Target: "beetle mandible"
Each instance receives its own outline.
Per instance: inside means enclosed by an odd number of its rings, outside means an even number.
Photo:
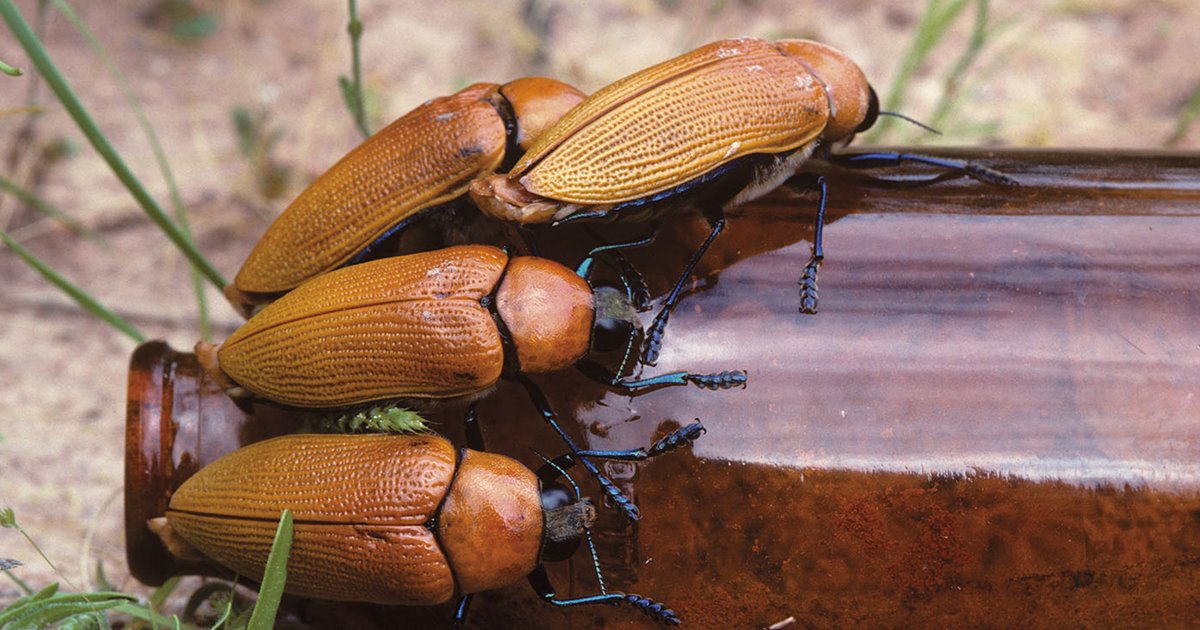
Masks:
[[[593,290],[584,276],[551,260],[534,257],[511,257],[502,249],[483,245],[469,245],[375,260],[333,271],[306,282],[254,315],[219,346],[201,342],[195,349],[200,361],[234,396],[247,392],[286,406],[315,409],[342,408],[380,401],[400,401],[417,405],[454,398],[477,399],[491,390],[504,375],[520,382],[543,417],[572,451],[579,450],[560,426],[545,396],[525,374],[552,372],[575,366],[594,380],[627,394],[668,386],[694,385],[712,390],[743,386],[747,378],[742,370],[703,375],[679,371],[647,378],[625,378],[588,357],[590,350],[619,349],[621,340],[632,344],[636,313],[625,296],[603,286]],[[637,509],[586,457],[580,461],[614,503],[631,519],[637,519]]]
[[[294,511],[295,527],[285,589],[291,594],[321,599],[400,605],[436,605],[459,598],[455,620],[464,622],[472,594],[512,584],[525,576],[544,601],[562,607],[596,604],[627,604],[665,624],[679,624],[675,611],[642,596],[606,591],[596,563],[600,594],[559,600],[542,563],[570,558],[585,538],[596,561],[589,528],[596,514],[564,469],[584,456],[621,460],[644,460],[686,445],[705,431],[699,421],[672,433],[649,448],[624,451],[579,451],[548,461],[536,474],[515,460],[482,450],[482,444],[456,450],[446,439],[432,435],[345,435],[293,434],[255,443],[223,456],[184,482],[171,498],[165,517],[154,519],[149,524],[174,554],[196,558],[196,551],[239,573],[261,581],[279,515],[284,508]],[[561,474],[572,484],[573,494],[555,481]]]
[[[529,77],[503,84],[477,83],[450,96],[431,99],[365,140],[307,187],[269,227],[224,293],[235,308],[248,317],[255,305],[268,302],[310,278],[343,265],[359,261],[384,238],[403,229],[417,217],[444,209],[465,195],[471,179],[507,169],[542,131],[584,97],[577,89],[553,79]]]
[[[840,160],[829,148],[872,126],[880,112],[877,98],[861,70],[849,57],[826,45],[808,40],[783,40],[773,43],[751,38],[718,41],[626,77],[594,93],[546,130],[507,174],[480,178],[471,185],[470,194],[477,207],[493,217],[529,225],[558,224],[582,220],[651,220],[656,224],[650,236],[627,245],[648,244],[657,230],[658,217],[679,207],[697,207],[710,224],[711,232],[691,258],[647,332],[641,360],[655,363],[666,323],[693,268],[726,224],[725,210],[758,197],[788,181],[813,155],[853,168],[905,161],[921,162],[956,171],[991,183],[1012,184],[1012,179],[976,165],[911,154],[873,153]],[[818,178],[819,200],[812,256],[801,277],[801,312],[816,313],[817,271],[824,257],[821,240],[826,194],[824,178]]]

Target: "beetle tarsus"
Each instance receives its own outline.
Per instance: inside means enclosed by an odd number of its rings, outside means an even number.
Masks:
[[[615,486],[613,482],[604,475],[597,476],[593,475],[604,493],[614,505],[625,517],[631,521],[637,521],[641,518],[639,508]]]
[[[1019,182],[1010,176],[978,164],[951,159],[917,154],[886,152],[871,152],[845,155],[834,155],[829,158],[830,163],[853,169],[866,169],[897,166],[906,161],[929,165],[960,173],[981,182],[1001,186],[1020,186]],[[941,181],[940,177],[930,181]]]
[[[680,277],[664,302],[649,331],[643,344],[642,362],[653,366],[656,361],[661,347],[664,330],[671,313],[675,306],[687,281],[691,278],[697,264],[706,252],[714,240],[723,230],[726,225],[726,219],[718,208],[711,219],[712,228],[709,234],[701,245],[693,254]]]
[[[643,345],[641,356],[642,363],[653,366],[655,365],[660,354],[665,328],[668,322],[671,312],[670,308],[663,308],[655,318],[651,326],[646,333],[646,339]]]
[[[1009,186],[1020,186],[1019,182],[1015,179],[999,171],[968,162],[964,163],[964,171],[973,179],[994,185]]]
[[[799,281],[800,288],[800,307],[799,309],[802,314],[817,314],[818,294],[817,274],[821,263],[821,260],[814,257],[806,266]]]
[[[675,612],[663,604],[636,594],[624,594],[622,600],[635,608],[641,612],[653,618],[658,622],[664,625],[680,625],[681,621]]]
[[[705,426],[698,420],[693,423],[679,429],[654,443],[647,452],[647,457],[654,457],[677,449],[690,444],[706,432]]]
[[[685,380],[702,388],[713,390],[734,388],[739,387],[745,387],[747,380],[747,375],[745,371],[741,370],[727,371],[712,374],[688,374],[684,376]]]

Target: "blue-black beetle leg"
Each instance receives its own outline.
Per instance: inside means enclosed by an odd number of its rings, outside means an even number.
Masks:
[[[872,152],[868,153],[834,154],[826,158],[831,164],[852,169],[866,169],[895,166],[905,162],[913,162],[942,168],[948,171],[958,173],[985,183],[1003,186],[1018,186],[1019,182],[1006,174],[970,162],[917,154],[890,152]]]
[[[642,363],[652,365],[656,364],[661,348],[663,335],[671,313],[678,300],[683,288],[691,277],[696,265],[706,252],[715,238],[719,235],[726,225],[726,219],[721,213],[712,223],[712,229],[709,235],[692,256],[650,327],[646,331],[645,340],[643,344],[641,357]]]
[[[473,594],[468,594],[459,598],[455,609],[454,620],[456,627],[464,627],[466,623],[469,612],[469,608],[473,598]]]
[[[556,415],[541,389],[524,375],[519,374],[515,377],[526,390],[532,402],[548,425],[557,433],[566,445],[570,453],[577,453],[581,450],[559,425]],[[610,500],[628,519],[636,521],[641,517],[637,508],[629,498],[624,496],[612,481],[599,470],[590,460],[580,457],[578,461],[598,483],[605,494]]]
[[[576,368],[587,377],[595,381],[606,385],[624,394],[632,396],[668,386],[694,385],[706,389],[727,389],[745,386],[748,377],[744,371],[738,370],[709,374],[697,374],[679,371],[641,379],[622,378],[593,360],[583,359],[576,363]]]
[[[478,421],[477,414],[478,401],[474,401],[469,406],[465,414],[464,422],[465,426],[465,438],[468,448],[479,451],[485,451],[486,447],[481,425]]]
[[[546,602],[559,607],[571,607],[587,605],[608,604],[614,605],[627,604],[665,625],[679,625],[680,620],[676,613],[662,604],[637,595],[614,592],[567,599],[558,599],[554,588],[543,566],[539,565],[527,578],[535,591]]]

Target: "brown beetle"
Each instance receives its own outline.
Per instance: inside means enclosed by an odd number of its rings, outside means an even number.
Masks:
[[[745,385],[746,375],[741,371],[713,374],[671,373],[643,379],[622,378],[623,366],[614,373],[587,357],[590,351],[617,349],[620,342],[632,343],[636,314],[625,296],[603,286],[594,291],[584,277],[555,262],[537,257],[509,257],[505,251],[492,246],[472,245],[376,260],[333,271],[308,281],[257,313],[219,346],[201,343],[195,350],[201,362],[236,395],[244,391],[286,406],[321,409],[342,408],[380,401],[401,401],[418,406],[439,400],[480,397],[492,389],[503,375],[520,381],[541,414],[573,451],[578,448],[560,427],[543,393],[525,374],[558,371],[574,365],[590,378],[628,394],[661,387],[692,384],[714,390]],[[585,458],[581,463],[599,481],[607,494],[630,518],[637,518],[637,509]]]
[[[233,306],[248,317],[254,305],[267,302],[319,274],[362,259],[371,248],[421,215],[444,208],[464,196],[471,179],[507,169],[541,132],[584,97],[570,85],[546,78],[522,78],[504,84],[476,83],[455,94],[428,101],[365,140],[307,187],[269,227],[225,292]]]
[[[680,207],[697,207],[711,224],[711,233],[692,257],[646,335],[642,358],[648,364],[656,360],[665,325],[693,268],[725,225],[725,210],[755,198],[787,181],[814,154],[835,162],[829,148],[872,126],[879,112],[878,101],[860,68],[841,52],[818,42],[799,40],[766,41],[746,38],[718,41],[619,80],[588,97],[543,134],[507,174],[481,178],[472,184],[470,194],[476,205],[492,217],[524,224],[559,224],[580,220],[656,220],[662,214]],[[892,161],[915,161],[936,165],[996,183],[1012,183],[1008,178],[974,165],[907,154],[872,154],[843,161],[846,166],[871,166]],[[816,274],[823,257],[821,238],[825,200],[824,179],[817,179],[821,193],[815,231],[813,256],[802,275],[801,311],[816,312]],[[628,245],[646,244],[652,236]]]
[[[536,474],[512,458],[482,451],[482,444],[456,450],[446,439],[431,435],[287,435],[256,443],[223,456],[188,479],[172,496],[165,516],[148,523],[176,555],[196,558],[196,551],[239,573],[261,581],[280,513],[291,508],[295,524],[286,585],[287,593],[311,598],[399,605],[436,605],[460,598],[455,619],[464,621],[471,594],[512,584],[525,576],[545,602],[564,607],[601,603],[628,604],[666,624],[679,624],[677,614],[663,605],[637,595],[604,591],[598,563],[599,594],[559,600],[541,563],[568,559],[586,538],[595,560],[589,529],[596,512],[564,471],[581,457],[642,461],[688,444],[705,431],[698,422],[678,430],[645,449],[622,451],[578,451],[547,462]],[[568,479],[574,493],[555,482],[560,475]]]

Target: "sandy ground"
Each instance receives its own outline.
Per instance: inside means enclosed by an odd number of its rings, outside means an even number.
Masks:
[[[341,101],[335,78],[350,69],[343,4],[312,0],[198,3],[217,18],[216,31],[193,42],[170,35],[151,14],[168,2],[79,3],[80,12],[132,82],[169,155],[201,247],[224,273],[231,276],[259,234],[301,187],[361,139]],[[587,3],[450,0],[436,3],[362,3],[364,69],[376,128],[431,96],[445,94],[474,81],[550,73],[590,91],[643,66],[723,36],[812,37],[830,43],[856,58],[883,93],[889,85],[918,20],[922,2],[609,0]],[[121,509],[125,370],[133,342],[84,314],[8,252],[0,252],[0,498],[70,580],[82,587],[98,559],[115,585],[137,590],[125,569]],[[1200,4],[1180,1],[1068,0],[1049,2],[1019,0],[995,4],[992,19],[1000,28],[968,75],[957,112],[942,124],[946,136],[934,139],[904,130],[884,141],[1159,149],[1171,135],[1183,106],[1200,85]],[[45,108],[31,141],[15,137],[26,117],[5,112],[26,104],[29,76],[0,78],[0,175],[27,184],[101,237],[86,240],[0,196],[0,226],[153,337],[188,349],[198,337],[195,309],[183,260],[151,226],[44,88],[38,94]],[[160,201],[168,198],[148,145],[106,68],[65,21],[55,15],[44,32],[51,53],[124,157]],[[269,154],[271,163],[291,171],[293,177],[276,196],[263,195],[261,169],[239,152],[230,113],[238,106],[266,114],[266,127],[279,135]],[[916,74],[903,112],[928,120],[971,30],[968,14]],[[0,556],[24,561],[17,574],[36,587],[59,578],[14,531],[0,531]],[[6,29],[0,35],[0,59],[23,68],[32,66]],[[239,321],[213,290],[208,291],[221,337]],[[47,147],[64,141],[79,150],[45,167],[32,166]],[[1200,128],[1180,138],[1175,148],[1194,150],[1200,145]],[[17,596],[12,582],[0,579],[0,606]],[[16,3],[32,19],[36,2]]]

